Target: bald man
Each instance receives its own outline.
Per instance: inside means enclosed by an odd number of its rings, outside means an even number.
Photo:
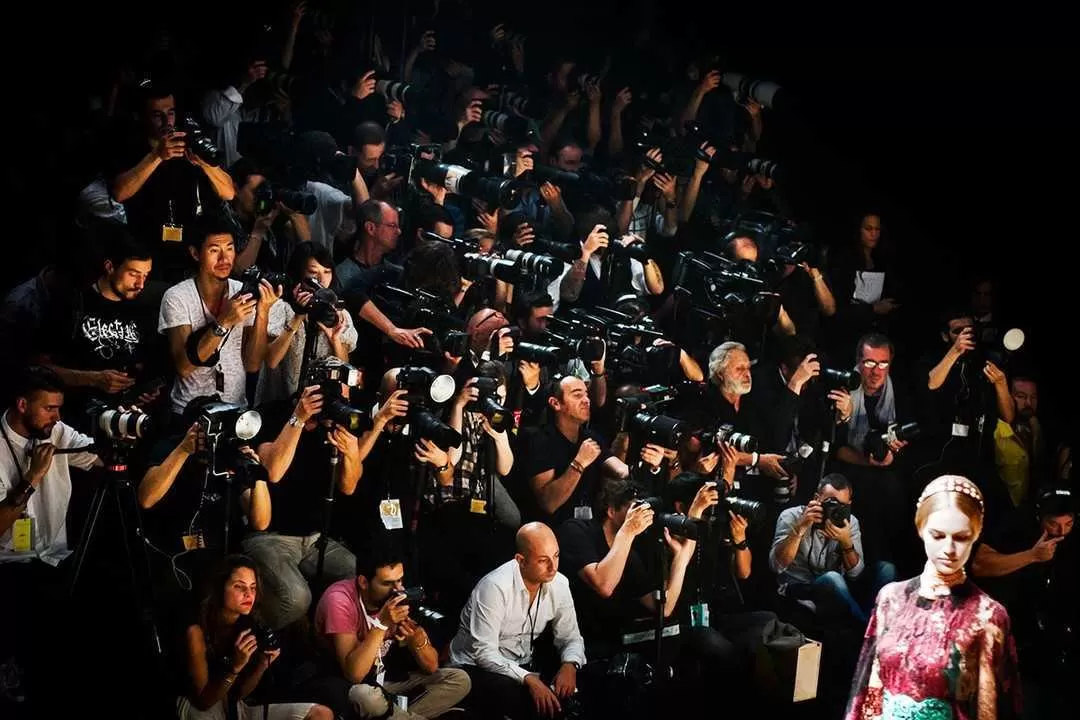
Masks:
[[[480,580],[461,614],[458,634],[450,645],[450,662],[467,670],[475,689],[467,701],[481,717],[525,719],[554,717],[577,688],[577,671],[585,662],[584,647],[567,578],[558,572],[559,548],[555,535],[547,525],[533,522],[522,526],[516,535],[516,556]],[[562,663],[558,668],[538,668],[533,662],[533,643],[550,625],[553,630],[555,647]],[[550,687],[541,676],[553,679]]]

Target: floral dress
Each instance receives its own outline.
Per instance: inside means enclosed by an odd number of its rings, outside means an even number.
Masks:
[[[867,628],[846,714],[846,720],[988,720],[1020,716],[1019,680],[1016,669],[1016,653],[1005,608],[969,581],[953,587],[950,594],[932,600],[919,595],[920,578],[889,584],[879,592],[874,613]]]

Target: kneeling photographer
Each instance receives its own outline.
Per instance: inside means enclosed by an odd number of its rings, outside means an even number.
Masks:
[[[705,485],[695,497],[688,515],[670,515],[663,512],[662,502],[659,498],[638,499],[634,487],[626,480],[610,480],[601,492],[593,519],[570,519],[559,528],[558,538],[586,646],[586,653],[591,661],[612,658],[621,652],[632,651],[641,641],[633,636],[646,629],[649,639],[658,607],[657,593],[660,565],[652,555],[661,541],[665,546],[659,552],[670,552],[668,570],[664,579],[664,601],[662,613],[665,620],[674,616],[684,589],[687,569],[695,556],[697,525],[706,507],[717,502],[715,489]],[[679,655],[688,650],[707,663],[721,662],[721,656],[715,652],[722,643],[710,642],[690,644],[682,642]],[[703,628],[700,632],[711,633],[711,629]]]
[[[484,361],[477,369],[477,376],[469,379],[451,404],[448,424],[462,435],[462,445],[450,449],[449,458],[454,468],[453,475],[437,475],[427,487],[433,509],[425,525],[421,545],[427,549],[424,573],[446,607],[463,606],[476,582],[512,551],[514,534],[521,523],[521,513],[502,481],[509,476],[515,462],[508,435],[514,418],[506,406],[506,377],[501,365]]]
[[[332,526],[335,495],[353,495],[363,473],[363,462],[379,434],[368,417],[347,404],[348,382],[356,383],[357,370],[332,357],[314,364],[305,379],[307,385],[295,403],[289,399],[262,407],[263,431],[254,444],[268,472],[271,498],[276,509],[266,531],[249,534],[243,541],[244,552],[258,563],[263,580],[263,613],[269,626],[278,630],[305,615],[313,598],[309,582],[316,586],[354,575],[356,558],[345,546],[325,535]]]
[[[842,475],[834,472],[821,479],[814,497],[807,505],[790,507],[782,512],[777,520],[769,566],[778,574],[779,594],[810,611],[817,622],[799,622],[800,627],[816,626],[822,628],[840,625],[841,629],[860,634],[866,624],[878,590],[895,579],[896,571],[891,563],[878,560],[866,574],[860,523],[851,511],[852,489],[850,482]]]
[[[677,614],[688,628],[684,640],[695,653],[715,658],[723,665],[724,671],[719,676],[731,690],[754,686],[752,672],[755,656],[762,647],[765,627],[777,618],[773,612],[751,610],[743,595],[742,586],[751,576],[753,561],[748,535],[749,526],[762,521],[766,513],[761,503],[739,496],[735,481],[735,451],[725,444],[721,449],[719,482],[710,480],[708,476],[691,472],[683,473],[671,482],[665,492],[666,499],[676,512],[685,512],[692,518],[701,517],[697,548],[687,572]]]
[[[185,589],[190,589],[193,575],[200,578],[211,557],[220,557],[238,543],[245,528],[264,531],[269,524],[271,511],[267,471],[248,443],[257,435],[261,425],[260,415],[241,406],[223,402],[216,396],[202,396],[189,402],[182,417],[186,431],[162,438],[151,449],[147,469],[137,489],[137,500],[144,513],[147,534],[153,547],[172,561],[176,582]],[[185,561],[183,572],[176,565],[182,555]]]

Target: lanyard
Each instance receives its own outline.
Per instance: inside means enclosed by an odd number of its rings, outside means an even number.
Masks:
[[[9,438],[5,428],[0,423],[0,431],[3,435],[6,444],[12,457],[14,463],[20,480],[20,487],[26,484],[26,480],[25,478],[15,450]],[[28,453],[33,450],[33,442],[31,439],[31,446],[29,449]]]

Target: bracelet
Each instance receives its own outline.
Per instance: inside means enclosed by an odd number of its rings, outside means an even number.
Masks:
[[[757,467],[760,459],[760,456],[758,452],[751,452],[752,461],[750,467]]]
[[[580,474],[584,474],[584,468],[578,461],[574,460],[570,464],[570,468],[574,469]]]
[[[430,637],[426,637],[423,643],[413,648],[414,651],[418,651],[430,645]]]
[[[740,542],[732,545],[733,549],[738,550],[748,550],[748,543],[746,539],[745,539]]]
[[[15,493],[13,493],[13,500],[16,505],[23,505],[27,504],[30,498],[36,491],[36,487],[31,482],[25,482],[21,488]]]

